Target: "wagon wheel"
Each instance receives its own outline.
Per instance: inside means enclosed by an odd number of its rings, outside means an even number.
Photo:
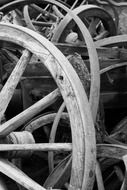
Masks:
[[[116,27],[114,22],[112,18],[109,13],[108,13],[103,9],[97,6],[93,5],[83,5],[79,7],[78,7],[73,10],[81,19],[84,23],[88,29],[93,38],[93,39],[97,40],[104,37],[109,36],[116,35]],[[57,29],[54,33],[52,40],[53,41],[61,42],[65,42],[67,37],[71,32],[72,31],[74,32],[78,32],[78,39],[83,41],[82,35],[81,34],[77,29],[76,25],[75,24],[72,20],[69,15],[66,15],[57,28]]]
[[[1,97],[0,99],[1,103],[1,117],[2,117],[14,92],[14,90],[27,63],[30,59],[32,53],[36,55],[41,60],[51,73],[57,84],[60,90],[65,101],[69,116],[72,128],[72,170],[69,189],[81,189],[82,185],[82,180],[84,180],[83,184],[86,189],[92,189],[94,178],[96,148],[94,126],[90,114],[90,112],[86,96],[83,88],[76,74],[66,59],[51,43],[41,36],[27,29],[14,26],[10,25],[1,24],[0,37],[2,41],[6,41],[15,42],[21,46],[26,49],[23,54],[7,82],[0,93]],[[57,98],[60,94],[59,90],[55,90],[49,94],[44,98],[26,110],[10,120],[1,125],[0,133],[1,139],[5,138],[25,122],[53,103]],[[5,159],[1,157],[0,162],[0,171],[27,189],[45,189],[42,187],[27,176],[18,169],[11,163]],[[31,150],[33,151],[38,149],[38,151],[44,150],[57,150],[57,143],[53,149],[53,144],[46,145],[46,149],[42,146],[45,144],[35,144],[29,145],[27,141],[23,146],[21,144],[13,145],[7,145],[5,144],[1,145],[1,150],[3,146],[3,151],[15,150],[26,151]],[[70,151],[71,149],[70,144],[64,144],[64,148],[60,149],[63,150]],[[63,144],[58,144],[59,148]],[[84,155],[85,157],[85,166],[84,163]],[[77,91],[77,87],[81,89]],[[33,143],[33,138],[31,140]]]

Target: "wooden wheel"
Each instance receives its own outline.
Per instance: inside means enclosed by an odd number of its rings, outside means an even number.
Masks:
[[[109,13],[108,13],[103,9],[97,6],[93,5],[83,5],[74,9],[73,12],[79,16],[88,29],[94,40],[97,40],[104,37],[109,36],[116,35],[116,27],[114,22],[112,18]],[[79,40],[83,40],[82,35],[77,29],[77,28],[71,17],[68,15],[66,15],[57,28],[56,33],[55,31],[52,40],[53,41],[65,42],[67,36],[72,32],[70,31],[77,32],[79,36],[78,37]]]
[[[57,89],[46,96],[41,100],[32,106],[13,118],[2,124],[1,123],[0,134],[1,139],[6,139],[8,135],[12,137],[13,131],[17,129],[22,125],[41,111],[52,104],[61,94],[65,102],[69,116],[70,121],[71,125],[72,135],[72,146],[65,143],[62,147],[62,144],[45,144],[45,149],[43,144],[33,144],[34,142],[33,137],[30,136],[24,139],[30,139],[21,146],[22,143],[11,145],[1,144],[1,150],[11,152],[9,151],[20,150],[19,156],[25,150],[26,153],[30,151],[55,150],[59,150],[72,151],[72,169],[70,182],[69,189],[82,189],[82,185],[83,181],[85,182],[83,188],[92,189],[94,179],[94,175],[96,158],[96,152],[95,133],[90,111],[86,96],[83,88],[79,79],[77,75],[70,64],[60,51],[56,48],[48,41],[43,37],[25,28],[14,26],[12,25],[0,24],[0,41],[4,41],[18,44],[20,46],[23,48],[23,53],[14,69],[1,91],[0,96],[0,117],[1,119],[11,99],[15,89],[25,68],[27,64],[30,60],[32,55],[33,54],[38,57],[41,61],[51,73],[55,81],[58,86],[59,90]],[[44,189],[44,188],[31,179],[21,171],[15,167],[12,163],[5,159],[1,155],[0,164],[0,171],[27,189]],[[24,143],[23,133],[21,131],[19,135],[23,138]],[[32,141],[32,145],[28,144]],[[85,158],[85,164],[84,161],[84,156]],[[8,153],[7,156],[8,159]]]

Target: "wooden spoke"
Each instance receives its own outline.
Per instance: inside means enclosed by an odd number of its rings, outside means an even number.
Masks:
[[[102,176],[100,165],[98,161],[97,160],[96,167],[96,178],[97,182],[98,190],[104,190],[104,186]]]
[[[32,4],[31,7],[32,7],[39,12],[47,15],[51,20],[56,21],[57,19],[57,18],[54,14],[50,13],[46,10],[45,10],[38,6],[34,4]],[[35,1],[35,3],[36,3],[36,2]]]
[[[127,132],[126,129],[127,118],[125,117],[123,120],[118,123],[118,125],[116,125],[115,129],[112,131],[109,137],[113,139],[121,142],[125,142],[126,143]],[[114,144],[116,144],[115,142]]]
[[[49,27],[53,26],[52,25],[51,21],[49,24],[49,22],[47,23],[48,22],[36,21],[32,20],[32,24],[36,26]]]
[[[76,5],[78,2],[78,0],[75,0],[72,6],[71,5],[71,9],[74,9]]]
[[[97,151],[98,157],[111,158],[122,160],[123,156],[125,156],[127,153],[127,149],[126,145],[124,146],[125,145],[120,145],[104,144],[98,144],[97,147]]]
[[[100,74],[102,74],[111,70],[125,66],[127,66],[127,63],[125,62],[121,62],[123,63],[118,63],[108,66],[105,68],[100,70]]]
[[[56,89],[56,90],[52,92],[36,103],[22,112],[18,115],[8,121],[0,126],[0,137],[3,137],[7,135],[11,132],[19,127],[23,124],[25,123],[34,116],[41,112],[43,110],[48,107],[56,101],[60,95],[60,93],[58,89]]]
[[[44,188],[38,184],[30,178],[20,170],[14,165],[10,162],[6,160],[0,158],[0,172],[1,172],[6,175],[10,178],[17,182],[19,184],[28,189],[39,190],[45,190],[45,188]]]
[[[102,32],[100,33],[95,37],[94,38],[95,41],[97,41],[101,39],[106,38],[108,35],[109,37],[109,32],[106,30],[102,30],[104,31],[100,31]]]
[[[69,156],[68,156],[59,163],[50,174],[46,181],[45,180],[44,187],[46,188],[50,187],[57,188],[62,188],[65,183],[69,180],[69,178],[71,171],[71,166],[72,158],[70,154]]]
[[[14,93],[14,91],[24,71],[31,57],[31,53],[29,51],[25,50],[19,61],[12,72],[6,83],[2,89],[2,91],[0,93],[0,120],[4,113]]]
[[[52,8],[55,13],[58,17],[58,18],[62,19],[64,16],[59,10],[56,6],[53,5]]]
[[[2,144],[0,148],[0,151],[17,151],[15,150],[20,151],[71,151],[72,149],[72,144],[70,143],[38,143],[36,144]]]
[[[24,18],[27,26],[29,29],[36,31],[36,29],[32,23],[30,18],[29,15],[28,9],[28,5],[25,5],[23,9]]]
[[[97,18],[91,18],[91,21],[88,29],[92,37],[96,37],[94,36],[97,35],[97,30],[96,32],[97,26],[98,25],[100,20]]]

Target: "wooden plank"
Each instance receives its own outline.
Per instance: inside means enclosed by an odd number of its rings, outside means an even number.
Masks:
[[[82,55],[83,56],[88,56],[88,53],[86,45],[82,45],[84,44],[80,45],[81,44],[76,45],[69,44],[65,43],[59,43],[53,42],[56,47],[62,51],[64,55],[73,54],[75,52],[76,52]],[[118,58],[119,56],[119,50],[120,52],[119,48],[104,48],[98,47],[97,50],[97,54],[98,52],[99,57],[114,58]]]

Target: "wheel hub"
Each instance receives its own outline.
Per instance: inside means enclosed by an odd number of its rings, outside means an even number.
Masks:
[[[35,141],[32,134],[30,132],[26,131],[21,131],[23,132],[13,132],[9,134],[6,138],[1,140],[1,144],[5,143],[8,144],[34,144],[35,142]],[[24,151],[10,151],[3,154],[5,158],[6,157],[13,158],[22,157],[26,157],[27,155],[27,157],[32,155],[32,151],[25,151],[25,148]]]

